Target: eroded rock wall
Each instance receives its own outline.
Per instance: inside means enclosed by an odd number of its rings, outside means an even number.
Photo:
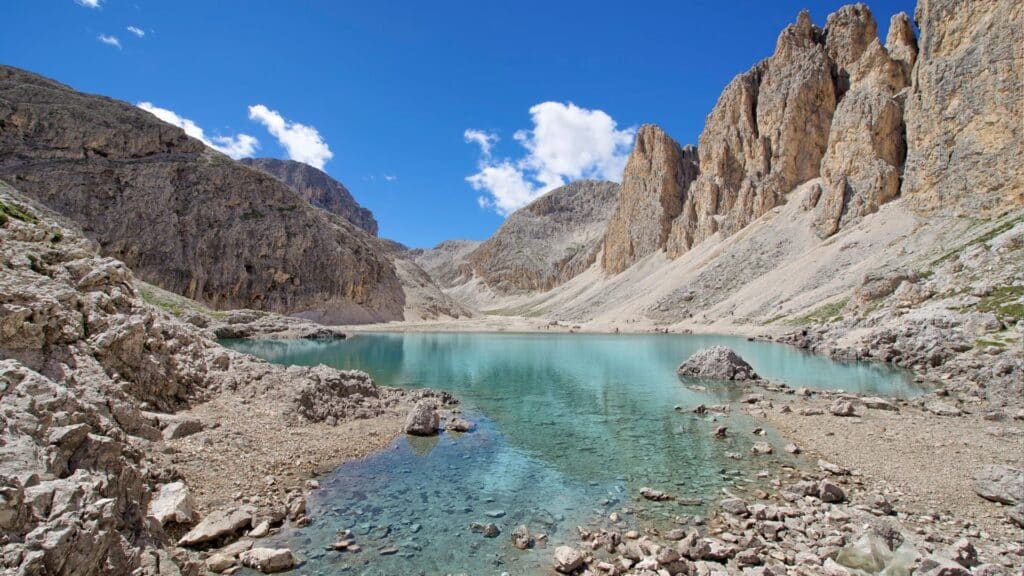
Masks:
[[[250,308],[292,313],[327,322],[360,322],[402,318],[403,292],[392,265],[370,237],[344,219],[315,209],[274,177],[245,167],[187,137],[184,132],[125,102],[80,93],[60,84],[14,68],[0,66],[0,178],[77,223],[88,236],[98,242],[103,253],[123,261],[144,280],[217,308]]]

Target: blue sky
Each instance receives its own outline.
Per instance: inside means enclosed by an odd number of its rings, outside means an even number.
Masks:
[[[255,156],[295,157],[319,164],[376,214],[382,235],[419,248],[450,238],[486,239],[501,223],[505,212],[549,186],[581,176],[609,177],[621,169],[633,129],[644,123],[657,123],[682,143],[695,143],[708,113],[728,80],[772,53],[778,32],[806,6],[817,25],[844,2],[803,0],[616,3],[519,0],[512,2],[459,0],[370,2],[200,1],[159,2],[98,0],[26,0],[4,2],[4,32],[0,37],[0,62],[44,74],[75,88],[136,103],[146,102],[194,122],[210,141],[244,153],[258,140]],[[914,12],[912,0],[869,2],[884,39],[890,15],[899,11]]]

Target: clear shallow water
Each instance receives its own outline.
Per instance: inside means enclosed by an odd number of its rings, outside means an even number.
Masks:
[[[753,441],[763,439],[746,433],[753,425],[738,415],[714,421],[672,407],[733,402],[752,390],[726,383],[679,381],[675,367],[699,348],[717,344],[731,346],[764,377],[791,385],[898,396],[915,394],[909,375],[880,365],[839,363],[786,346],[728,336],[412,333],[357,335],[346,341],[225,341],[224,345],[283,364],[324,365],[367,371],[381,385],[439,388],[455,393],[478,430],[467,435],[446,434],[430,439],[399,438],[390,450],[340,467],[321,481],[322,489],[309,498],[312,526],[282,533],[274,539],[293,548],[307,563],[300,569],[303,574],[516,574],[547,573],[552,547],[572,540],[576,526],[627,506],[637,511],[626,520],[666,525],[674,515],[701,513],[701,506],[649,503],[638,498],[639,487],[650,486],[676,495],[715,500],[723,487],[737,484],[742,469],[764,464],[747,456],[740,462],[729,458],[726,452],[746,452]],[[509,534],[518,523],[550,535],[548,548],[524,552],[511,548]],[[324,551],[340,528],[352,529],[364,551],[357,554]],[[489,540],[469,530],[469,522],[494,522],[503,533]],[[709,429],[723,423],[740,432],[723,441],[709,438]],[[380,557],[378,549],[396,545],[398,554]]]

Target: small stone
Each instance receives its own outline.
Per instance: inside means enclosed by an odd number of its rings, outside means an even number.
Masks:
[[[717,426],[711,434],[711,437],[716,438],[725,438],[727,434],[727,426]]]
[[[666,493],[662,491],[653,489],[648,487],[643,487],[640,489],[640,493],[645,499],[653,501],[663,501],[671,499],[671,496]]]
[[[751,448],[751,453],[758,455],[767,455],[773,453],[773,447],[769,443],[765,442],[755,442]]]
[[[787,453],[794,454],[800,454],[801,450],[795,443],[790,443],[785,445],[784,449]]]
[[[846,500],[845,492],[836,484],[828,480],[822,480],[818,486],[818,496],[823,502],[832,503],[840,503]]]
[[[533,540],[530,534],[528,527],[524,525],[519,525],[511,532],[511,540],[513,545],[516,549],[523,550],[530,548],[533,544]]]
[[[221,553],[215,553],[206,559],[206,566],[210,571],[218,574],[223,572],[231,567],[235,564],[235,559],[231,556]]]
[[[855,414],[853,404],[847,400],[838,399],[830,405],[829,410],[830,413],[835,416],[846,417],[854,416]]]

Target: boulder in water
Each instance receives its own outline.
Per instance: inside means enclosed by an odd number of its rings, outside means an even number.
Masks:
[[[753,380],[760,379],[753,368],[730,348],[722,346],[714,346],[697,351],[678,367],[677,372],[680,376],[709,379],[737,381]]]
[[[436,404],[430,400],[423,400],[415,405],[408,415],[406,423],[406,432],[413,435],[428,436],[436,434],[438,431],[440,423],[440,417],[437,411]]]

